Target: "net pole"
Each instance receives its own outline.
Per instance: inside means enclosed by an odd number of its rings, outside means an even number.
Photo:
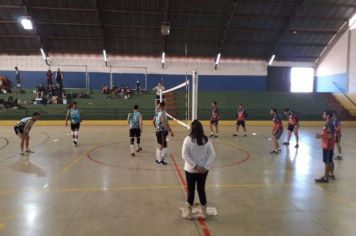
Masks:
[[[110,86],[110,90],[112,90],[113,86],[113,77],[112,72],[112,68],[110,65],[110,75],[109,80]]]
[[[195,71],[193,71],[192,74],[192,112],[192,116],[191,120],[194,121],[192,120],[198,119],[197,113],[198,105],[198,73]]]
[[[90,93],[90,79],[88,71],[88,66],[85,66],[86,70],[85,75],[86,85],[87,93]]]
[[[161,103],[163,99],[162,100],[163,96],[162,93],[162,89],[159,88],[159,99]]]
[[[145,67],[145,91],[147,91],[147,67]]]
[[[185,119],[187,123],[187,125],[189,125],[188,118],[188,90],[187,75],[186,78],[186,83],[185,90],[186,88],[185,99],[186,102],[185,103]]]

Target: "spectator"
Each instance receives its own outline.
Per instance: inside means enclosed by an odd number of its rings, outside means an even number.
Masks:
[[[17,66],[15,66],[15,70],[16,76],[15,75],[16,85],[16,89],[19,90],[21,89],[21,74]]]
[[[110,90],[108,85],[105,85],[102,89],[102,94],[110,94]]]
[[[142,94],[140,83],[140,82],[138,79],[136,82],[136,94],[140,95],[141,94]]]
[[[47,89],[50,90],[52,89],[53,85],[52,77],[52,73],[50,69],[48,69],[47,74]]]
[[[56,83],[58,88],[58,86],[62,89],[63,87],[63,75],[60,70],[59,67],[56,74]]]
[[[156,101],[157,99],[159,103],[161,93],[165,90],[165,87],[163,86],[163,82],[159,82],[157,86],[152,89],[152,90],[156,90]],[[162,95],[162,99],[164,99],[164,95]]]
[[[42,83],[41,84],[40,83],[38,87],[37,85],[36,94],[36,98],[43,98],[45,92],[45,88]]]

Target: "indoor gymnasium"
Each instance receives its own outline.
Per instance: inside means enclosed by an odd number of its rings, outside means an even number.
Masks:
[[[54,0],[0,0],[0,236],[99,236],[103,235],[240,236],[356,236],[356,120],[356,0]]]

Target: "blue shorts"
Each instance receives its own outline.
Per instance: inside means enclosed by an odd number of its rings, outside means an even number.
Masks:
[[[283,132],[283,128],[279,129],[279,130],[275,132],[274,136],[275,136],[277,140],[282,136]]]
[[[333,163],[333,159],[334,151],[333,149],[323,149],[323,162],[326,164]]]
[[[210,120],[210,124],[216,126],[218,126],[218,120]]]

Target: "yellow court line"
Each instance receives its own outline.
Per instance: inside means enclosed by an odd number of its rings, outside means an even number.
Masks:
[[[43,188],[44,189],[48,191],[47,188],[48,190],[49,185],[53,184],[58,179],[70,169],[86,156],[87,154],[88,153],[95,149],[95,148],[100,145],[93,145],[95,146],[91,146],[91,148],[83,154],[78,156],[77,158],[72,161],[60,171],[57,175],[50,179],[47,183]]]
[[[83,126],[126,126],[128,125],[126,120],[84,120],[82,123]],[[36,122],[36,126],[64,126],[64,120],[40,120]],[[270,120],[252,121],[246,121],[249,126],[270,126],[272,122]],[[324,122],[322,121],[300,121],[302,126],[322,126]],[[220,120],[219,123],[220,125],[229,126],[235,126],[237,121],[231,120]],[[18,122],[14,120],[1,120],[1,126],[12,126]],[[344,126],[356,126],[356,121],[343,121],[342,124]],[[143,123],[146,126],[151,126],[153,121],[149,120],[144,120]],[[207,120],[202,120],[202,125],[208,125],[211,123]],[[172,120],[171,124],[174,125],[180,125]]]

